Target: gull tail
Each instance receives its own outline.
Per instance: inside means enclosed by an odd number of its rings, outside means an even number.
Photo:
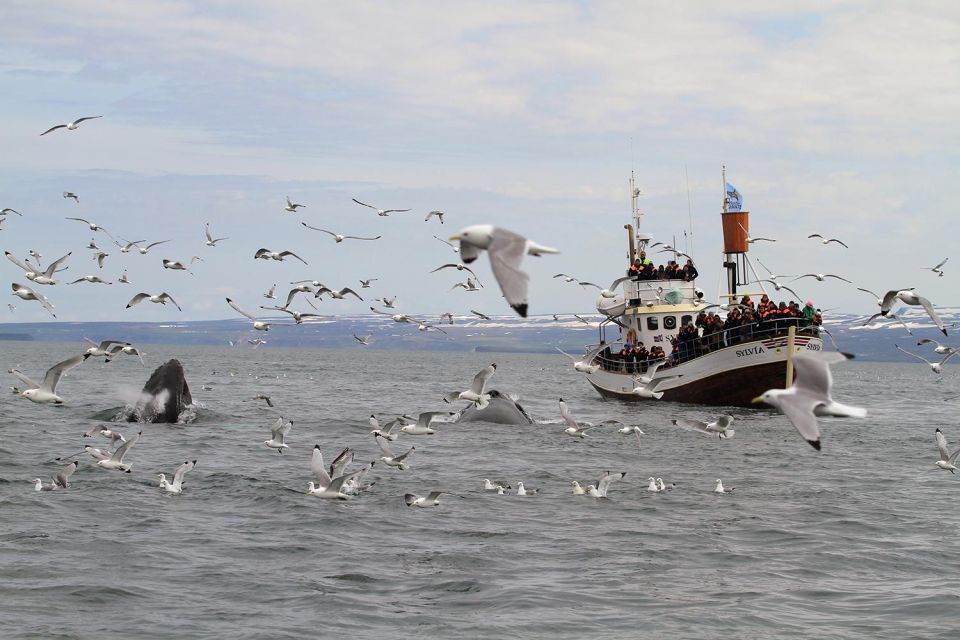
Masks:
[[[558,249],[544,246],[528,240],[527,247],[527,254],[538,257],[543,254],[556,254],[560,253]]]

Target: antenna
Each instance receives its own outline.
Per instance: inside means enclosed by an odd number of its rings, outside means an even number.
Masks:
[[[689,237],[685,232],[685,252],[692,255],[693,251],[693,237],[692,214],[692,204],[687,166],[688,165],[684,164],[685,179],[687,192],[688,208],[688,217]]]

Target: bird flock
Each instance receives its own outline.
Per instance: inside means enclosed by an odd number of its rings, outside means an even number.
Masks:
[[[512,231],[489,224],[473,224],[446,239],[432,236],[452,249],[459,261],[442,264],[429,273],[451,269],[469,274],[465,282],[451,286],[473,293],[484,286],[471,266],[486,251],[491,271],[507,304],[522,318],[529,314],[529,275],[520,268],[526,255],[537,257],[560,252]],[[345,500],[371,489],[376,482],[365,482],[365,477],[378,462],[402,472],[410,468],[416,447],[394,449],[397,437],[435,435],[435,421],[452,413],[431,411],[414,418],[403,415],[381,427],[375,416],[371,416],[372,435],[383,455],[354,469],[353,450],[345,448],[327,468],[319,444],[313,447],[308,495]],[[788,389],[771,389],[755,399],[779,409],[813,447],[820,449],[819,416],[865,417],[865,409],[842,404],[832,399],[830,366],[848,358],[844,353],[800,353],[794,358],[798,381]],[[18,395],[38,404],[64,404],[56,388],[66,374],[90,357],[104,357],[107,361],[122,354],[137,356],[143,364],[142,351],[125,341],[90,341],[88,351],[52,365],[39,384],[16,369],[10,371],[25,387],[14,389]],[[138,253],[143,256],[172,240],[129,240],[115,235],[96,222],[80,216],[65,216],[66,220],[78,222],[95,235],[87,245],[98,272],[79,276],[66,284],[113,285],[112,281],[99,275],[112,254],[97,245],[98,240],[110,242],[122,254]],[[283,304],[259,308],[287,314],[295,326],[321,315],[289,308],[302,297],[316,311],[315,300],[365,299],[350,286],[331,286],[315,279],[292,282]],[[54,287],[61,283],[58,274],[74,266],[73,250],[42,267],[42,254],[31,249],[24,260],[7,250],[5,256],[32,285]],[[871,317],[898,320],[895,304],[922,307],[945,337],[948,331],[931,302],[912,287],[890,289],[880,296],[867,289],[857,287],[875,298],[880,310]],[[84,447],[99,468],[130,472],[132,465],[123,461],[142,433],[127,439],[108,428],[95,432],[121,444],[113,451]],[[441,399],[448,403],[466,401],[481,410],[487,407],[491,396],[485,390],[498,365],[492,364],[477,373],[468,389],[449,392]],[[369,307],[375,313],[388,316],[396,323],[415,324],[419,330],[445,332],[438,324],[451,313],[446,313],[436,323],[396,310],[396,297],[377,298],[386,310]],[[732,416],[724,415],[708,421],[674,420],[675,425],[726,440],[734,436]],[[627,473],[606,471],[594,482],[573,481],[573,494],[605,499],[613,483],[623,479]],[[562,397],[558,405],[566,436],[586,439],[590,431],[616,421],[593,425],[577,423]],[[278,418],[262,446],[283,455],[294,422]],[[46,295],[23,283],[11,282],[12,295],[38,304],[56,318],[55,307]],[[184,476],[196,466],[197,460],[186,460],[174,471],[171,482],[158,473],[160,490],[174,494],[183,492]],[[261,247],[251,252],[254,260],[282,262],[292,258],[308,268],[309,262],[292,250]],[[50,483],[34,480],[37,492],[67,488],[80,463],[75,460],[57,472]],[[170,292],[136,292],[125,305],[128,310],[145,301],[182,310]],[[925,362],[935,374],[958,350],[927,339],[917,345],[935,344],[940,361],[932,361],[896,346],[898,350]],[[616,289],[626,278],[616,278],[608,288],[560,272],[554,276],[584,288],[595,287],[602,298],[616,297]],[[195,254],[187,258],[162,257],[159,266],[165,270],[193,273],[194,264],[206,260]],[[958,451],[948,452],[944,434],[937,429],[938,468],[954,472]],[[227,296],[226,304],[251,322],[253,330],[267,332],[274,322],[251,313]],[[337,245],[347,240],[374,242],[382,238],[346,234],[301,222],[304,228],[331,236]],[[408,494],[403,497],[408,507],[433,507],[447,491],[432,491],[424,496]],[[596,371],[594,363],[598,348],[580,359],[564,352],[577,372],[589,374]],[[375,211],[379,218],[413,211],[409,208],[381,208],[353,197],[354,204]],[[41,137],[60,130],[76,131],[82,123],[102,116],[88,116],[47,128]],[[215,236],[209,222],[201,228],[205,245],[213,250],[231,238]],[[792,283],[806,278],[852,282],[840,275],[824,273],[807,273],[793,277]],[[787,277],[768,270],[769,277],[758,281],[797,294],[778,280]],[[807,238],[848,249],[843,240],[814,233]],[[484,479],[483,490],[504,493],[510,486]],[[286,197],[284,211],[295,214],[308,206]],[[661,478],[650,478],[649,491],[658,492],[671,489]],[[30,219],[17,209],[7,207],[0,210],[0,225],[11,215]],[[536,496],[539,490],[519,482],[515,493],[520,496]],[[423,219],[428,225],[434,217],[443,226],[446,212],[431,209]],[[637,379],[635,392],[646,397],[659,397],[645,388],[649,380]],[[639,446],[642,431],[637,426],[622,426],[620,433],[635,436]],[[62,199],[74,201],[70,208],[82,206],[79,194],[64,190]],[[943,278],[947,258],[928,270]],[[750,237],[745,231],[747,243],[776,242],[774,238]],[[378,278],[358,279],[362,289],[371,287]],[[370,345],[370,336],[352,336],[360,346]],[[262,297],[277,301],[276,283]],[[715,493],[732,493],[717,479]],[[471,308],[474,316],[488,321],[491,316]],[[669,244],[660,250],[686,256]],[[125,271],[115,282],[130,285]]]

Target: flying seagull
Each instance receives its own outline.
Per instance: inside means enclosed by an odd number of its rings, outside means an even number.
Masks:
[[[486,224],[466,227],[450,240],[460,240],[460,254],[464,263],[469,264],[476,260],[482,250],[487,249],[492,270],[505,298],[513,309],[522,317],[526,317],[528,308],[527,295],[529,276],[519,268],[525,254],[539,256],[545,253],[558,253],[558,250],[537,244],[511,231]]]
[[[135,295],[126,306],[126,309],[138,304],[144,300],[148,300],[151,302],[164,305],[169,301],[181,311],[181,308],[170,295],[165,292],[155,295],[142,292]]]
[[[66,372],[80,364],[89,356],[85,354],[80,354],[56,364],[47,371],[42,382],[38,384],[14,368],[10,372],[28,387],[19,394],[34,403],[45,404],[63,404],[65,400],[56,393],[56,389],[61,379]]]
[[[227,237],[219,238],[214,239],[211,229],[210,223],[208,221],[205,226],[206,245],[211,247],[215,247],[217,243],[230,238]]]
[[[445,212],[438,210],[433,210],[428,213],[425,218],[425,221],[429,221],[431,217],[436,216],[443,225],[444,221],[443,219]]]
[[[68,130],[76,130],[81,122],[92,119],[100,118],[103,116],[90,116],[88,117],[82,117],[68,123],[56,125],[52,127],[40,134],[42,136],[58,129],[65,128]]]
[[[943,364],[957,353],[957,351],[953,351],[943,356],[939,362],[933,362],[928,360],[922,356],[905,350],[898,345],[894,345],[898,350],[902,352],[926,363],[934,373],[941,374],[942,370],[941,368]]]
[[[24,285],[16,283],[11,284],[13,294],[24,300],[34,300],[40,303],[52,316],[56,318],[54,308],[45,295],[37,293],[30,288]]]
[[[288,195],[286,198],[287,207],[286,205],[285,210],[287,211],[296,213],[297,209],[301,207],[305,208],[305,205],[293,203]]]
[[[473,401],[478,409],[484,409],[489,403],[491,397],[489,393],[485,393],[485,388],[489,380],[495,372],[497,367],[496,362],[486,367],[476,374],[469,389],[461,392],[453,392],[446,394],[443,398],[445,402],[450,403],[460,400]]]
[[[841,404],[834,401],[831,396],[832,380],[830,365],[845,361],[853,356],[840,352],[800,352],[792,358],[798,376],[796,382],[789,389],[772,389],[753,399],[754,403],[764,402],[781,410],[804,438],[817,450],[821,449],[820,437],[817,420],[817,416],[856,417],[865,417],[867,413],[866,409]]]
[[[834,238],[826,238],[818,233],[814,233],[807,236],[809,240],[809,238],[818,238],[822,240],[822,244],[826,245],[832,242],[839,244],[846,248],[850,248],[845,243],[838,239]]]
[[[383,237],[379,235],[375,237],[363,237],[339,234],[328,230],[311,226],[304,222],[300,222],[303,226],[309,229],[326,233],[330,235],[335,239],[336,243],[340,243],[347,239],[367,240],[369,241],[381,239],[379,238]]]
[[[254,330],[269,331],[270,323],[263,321],[259,321],[256,317],[240,308],[232,299],[226,297],[226,301],[230,307],[242,315],[253,321],[253,326]]]
[[[385,217],[394,212],[407,212],[412,210],[410,209],[380,209],[372,205],[364,203],[354,198],[352,200],[356,203],[374,210],[377,211],[378,216]]]
[[[945,265],[949,258],[945,258],[945,259],[933,267],[922,268],[922,269],[931,271],[941,277],[945,274],[942,268]]]
[[[259,248],[255,254],[254,258],[257,259],[281,261],[288,256],[292,256],[307,265],[308,263],[291,251],[279,251],[281,252],[274,251],[264,248]]]

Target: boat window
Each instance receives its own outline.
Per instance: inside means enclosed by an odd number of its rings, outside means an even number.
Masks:
[[[681,319],[681,326],[684,326],[692,322],[693,318],[689,315],[683,315]]]
[[[647,318],[647,330],[657,330],[659,326],[658,321],[658,317],[652,316]]]
[[[676,316],[665,316],[663,319],[663,325],[665,330],[672,330],[676,328]]]

